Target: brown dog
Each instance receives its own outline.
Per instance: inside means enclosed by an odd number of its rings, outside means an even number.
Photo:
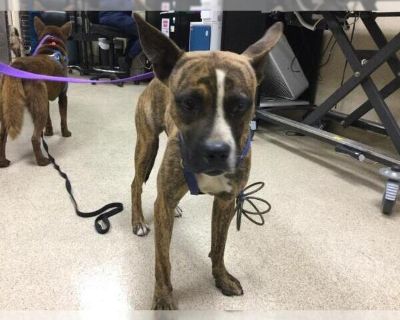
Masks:
[[[150,83],[139,99],[136,112],[137,143],[135,153],[135,175],[132,185],[132,219],[133,231],[136,235],[143,236],[150,232],[142,213],[141,200],[142,186],[149,176],[158,150],[159,133],[166,131],[169,138],[157,181],[157,189],[158,193],[154,208],[155,248],[156,255],[155,274],[156,279],[153,303],[153,309],[176,309],[172,294],[169,251],[174,218],[174,211],[180,200],[188,190],[183,171],[182,165],[194,172],[200,191],[215,196],[212,215],[212,243],[210,255],[212,262],[212,271],[217,287],[226,295],[242,295],[243,291],[240,282],[227,271],[224,264],[224,251],[229,225],[234,214],[235,198],[246,185],[250,167],[250,154],[237,166],[237,160],[241,154],[249,134],[249,123],[255,114],[255,97],[257,84],[262,78],[264,64],[267,54],[278,41],[282,33],[283,26],[280,22],[270,28],[263,38],[251,46],[241,55],[229,52],[184,53],[162,33],[145,22],[140,16],[135,15],[143,50],[152,63],[157,78]]]
[[[22,127],[24,108],[28,109],[32,117],[34,125],[34,130],[32,138],[32,144],[36,160],[39,166],[45,166],[51,162],[43,156],[40,146],[40,142],[41,134],[46,126],[46,135],[53,135],[53,130],[51,120],[49,113],[49,102],[58,98],[61,120],[62,137],[70,137],[71,135],[67,125],[67,87],[65,83],[23,80],[5,76],[1,79],[0,86],[0,120],[1,124],[0,135],[0,168],[9,166],[10,161],[6,159],[6,144],[8,134],[14,139],[20,132]],[[35,56],[18,58],[11,64],[15,68],[30,72],[54,76],[67,76],[67,52],[65,44],[72,31],[72,25],[69,21],[63,27],[47,26],[36,16],[34,23],[39,40],[48,35],[53,36],[41,46]]]

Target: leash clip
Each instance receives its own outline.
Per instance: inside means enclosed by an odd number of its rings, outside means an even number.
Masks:
[[[96,231],[100,234],[105,234],[110,230],[111,226],[110,222],[108,218],[108,217],[101,215],[95,219],[95,227]]]

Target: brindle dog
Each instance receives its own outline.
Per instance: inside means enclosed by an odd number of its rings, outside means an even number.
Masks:
[[[52,124],[49,112],[49,102],[58,98],[61,121],[62,137],[70,137],[72,133],[68,130],[67,119],[67,87],[64,83],[39,81],[25,80],[4,76],[0,81],[0,120],[1,124],[0,135],[0,168],[9,166],[10,162],[6,157],[6,150],[7,136],[10,135],[13,139],[20,133],[23,123],[24,107],[28,109],[32,117],[34,125],[34,130],[32,138],[32,146],[38,166],[45,166],[50,163],[49,159],[45,158],[42,153],[40,146],[40,140],[42,132],[46,126],[45,134],[49,136],[53,134]],[[72,30],[72,25],[70,21],[61,27],[53,26],[47,26],[37,17],[35,17],[34,25],[39,39],[43,39],[47,35],[53,36],[41,46],[35,56],[17,58],[10,66],[25,71],[53,76],[67,76],[67,50],[65,44],[70,35]],[[54,53],[57,53],[58,59],[54,58]]]
[[[188,189],[183,173],[182,164],[182,151],[186,154],[185,165],[194,173],[201,191],[214,196],[214,203],[212,213],[212,242],[210,256],[212,263],[212,271],[217,287],[226,295],[231,296],[244,294],[240,282],[226,270],[224,262],[224,251],[229,226],[234,214],[235,198],[247,183],[250,166],[250,153],[238,167],[237,163],[249,135],[249,124],[255,113],[255,97],[257,84],[261,81],[266,57],[268,53],[279,40],[283,30],[283,23],[277,23],[268,30],[264,37],[250,47],[241,55],[229,52],[184,53],[163,34],[136,15],[139,32],[143,50],[152,63],[156,77],[143,92],[139,99],[136,112],[137,143],[135,153],[135,175],[132,185],[132,218],[133,232],[142,237],[150,231],[143,217],[141,202],[142,186],[149,176],[158,150],[159,134],[165,130],[168,136],[167,147],[158,173],[157,186],[158,193],[154,208],[155,248],[156,257],[155,270],[156,279],[153,303],[153,309],[175,309],[176,305],[173,298],[170,276],[171,269],[169,251],[174,219],[174,210]],[[180,150],[180,134],[186,146],[184,150]]]

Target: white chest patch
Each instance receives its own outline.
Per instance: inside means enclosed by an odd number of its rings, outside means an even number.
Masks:
[[[232,187],[228,178],[227,179],[223,173],[223,175],[215,176],[211,176],[204,174],[196,174],[196,178],[198,185],[199,188],[201,192],[211,194],[218,194],[224,192],[228,192],[229,194],[232,190]]]

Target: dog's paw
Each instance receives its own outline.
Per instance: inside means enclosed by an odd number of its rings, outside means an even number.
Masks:
[[[50,160],[46,158],[42,158],[42,159],[37,160],[37,164],[42,167],[49,165],[51,162]]]
[[[62,132],[62,136],[68,138],[66,137],[71,137],[72,135],[72,134],[69,130],[63,129]]]
[[[10,165],[10,161],[6,159],[2,159],[1,161],[0,159],[0,168],[5,168],[9,166]]]
[[[223,294],[227,296],[239,296],[243,295],[243,290],[241,285],[239,281],[234,277],[228,273],[227,272],[224,276],[215,277],[215,280],[216,286],[222,293]]]
[[[173,301],[173,299],[172,295],[168,295],[166,296],[158,297],[154,297],[153,301],[152,310],[177,310],[177,306],[176,305]]]
[[[133,226],[133,233],[138,236],[143,237],[147,235],[150,231],[150,229],[148,225],[144,223],[140,222],[139,223],[135,223]]]
[[[178,218],[182,218],[183,214],[183,211],[178,205],[175,209],[175,217]]]
[[[44,135],[47,136],[53,136],[54,132],[53,134],[53,129],[51,128],[46,128]]]

